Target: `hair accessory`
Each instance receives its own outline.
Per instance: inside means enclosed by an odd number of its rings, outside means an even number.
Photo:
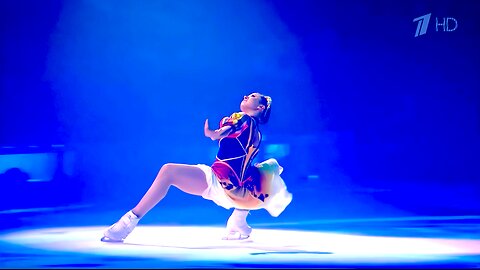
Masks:
[[[267,109],[269,109],[271,105],[272,100],[270,96],[263,96],[266,98],[267,102]]]

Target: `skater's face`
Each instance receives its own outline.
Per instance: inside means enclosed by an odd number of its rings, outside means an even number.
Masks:
[[[240,107],[241,111],[253,117],[256,117],[262,113],[265,108],[265,105],[261,104],[261,96],[263,96],[259,93],[251,93],[250,95],[246,96],[245,95],[243,99],[241,102]]]

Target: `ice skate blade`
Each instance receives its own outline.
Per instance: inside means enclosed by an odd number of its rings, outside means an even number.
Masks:
[[[249,235],[244,235],[237,232],[233,233],[231,233],[227,235],[222,237],[222,240],[233,241],[239,241],[248,239],[251,236]]]
[[[120,243],[124,241],[125,240],[117,240],[111,239],[106,236],[103,236],[100,240],[100,241],[105,242],[116,243]]]

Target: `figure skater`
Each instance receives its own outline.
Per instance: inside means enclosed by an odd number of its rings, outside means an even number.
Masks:
[[[283,169],[273,157],[261,163],[252,164],[252,160],[258,153],[262,138],[258,125],[267,123],[270,117],[272,98],[258,93],[253,93],[244,97],[240,105],[241,112],[236,112],[220,121],[220,128],[211,131],[207,118],[204,125],[204,135],[214,140],[219,140],[219,147],[216,158],[211,167],[203,164],[193,165],[168,163],[162,166],[151,186],[136,206],[120,218],[120,220],[104,231],[102,241],[115,242],[121,242],[130,234],[143,216],[165,197],[170,186],[174,186],[186,193],[201,196],[227,209],[235,208],[233,212],[227,221],[226,232],[222,239],[229,240],[239,240],[248,238],[253,230],[247,223],[246,219],[250,210],[265,209],[274,217],[279,216],[293,199],[280,175]]]

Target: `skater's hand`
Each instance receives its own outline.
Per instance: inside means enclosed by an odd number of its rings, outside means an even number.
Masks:
[[[231,126],[226,126],[216,130],[210,130],[208,120],[207,118],[204,125],[204,132],[205,136],[211,138],[211,140],[215,140],[223,138],[227,136],[228,136],[229,132],[228,132],[231,128]]]

